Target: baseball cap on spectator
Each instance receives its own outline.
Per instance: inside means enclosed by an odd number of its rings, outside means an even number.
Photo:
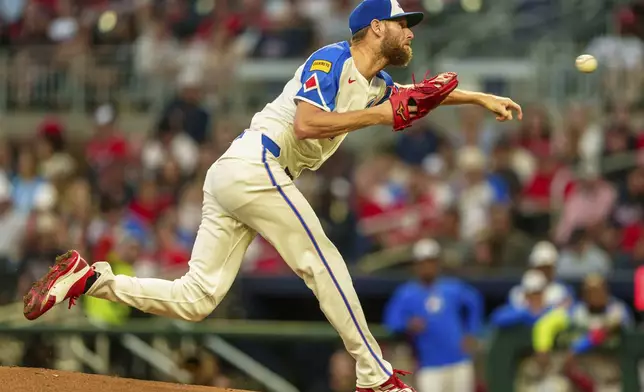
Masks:
[[[55,207],[57,200],[57,192],[54,186],[47,182],[43,182],[45,183],[40,184],[35,192],[33,204],[34,209],[38,211],[51,211]]]
[[[102,104],[95,110],[94,115],[94,119],[97,125],[102,126],[107,125],[113,122],[116,116],[116,111],[113,105],[109,104]]]
[[[176,83],[179,88],[190,88],[199,87],[203,82],[203,74],[200,69],[201,68],[191,65],[187,65],[182,68],[178,74]]]
[[[438,242],[433,239],[422,239],[415,243],[412,249],[412,256],[414,261],[419,262],[421,261],[438,259],[441,253],[441,248]]]
[[[548,286],[548,281],[545,275],[541,271],[537,270],[528,270],[523,274],[521,282],[521,286],[525,293],[537,293],[542,291]]]
[[[538,267],[555,265],[558,258],[558,252],[555,246],[551,243],[547,241],[539,241],[533,248],[531,253],[529,257],[529,263],[531,267]]]
[[[79,30],[79,26],[77,20],[71,17],[65,17],[61,18],[58,18],[51,22],[48,31],[48,35],[51,40],[55,42],[59,42],[68,41],[75,37]]]
[[[58,226],[58,221],[57,216],[50,212],[44,212],[37,215],[36,218],[36,229],[37,233],[41,234],[45,234],[54,232]]]
[[[363,0],[351,13],[349,19],[349,25],[351,33],[354,34],[366,27],[374,20],[391,20],[400,18],[404,18],[407,22],[407,26],[410,28],[416,25],[422,21],[424,16],[423,12],[405,12],[401,7],[396,0]]]
[[[62,124],[58,119],[54,118],[48,118],[43,120],[38,127],[38,131],[39,135],[44,137],[51,136],[59,136],[63,134],[64,128]]]
[[[444,159],[438,154],[430,154],[425,157],[422,162],[421,165],[424,171],[428,174],[432,176],[438,176],[442,174],[446,169],[446,163]]]

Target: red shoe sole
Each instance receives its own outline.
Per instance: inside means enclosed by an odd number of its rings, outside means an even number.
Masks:
[[[26,319],[31,320],[36,319],[52,308],[56,303],[56,297],[48,294],[51,289],[60,277],[65,275],[71,271],[77,260],[81,256],[76,252],[70,251],[57,258],[49,273],[39,280],[34,283],[28,292],[23,298],[24,309],[23,312]],[[78,263],[75,272],[85,267],[85,263]]]

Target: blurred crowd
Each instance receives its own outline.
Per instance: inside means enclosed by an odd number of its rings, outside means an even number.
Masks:
[[[9,54],[10,62],[0,65],[0,80],[7,80],[7,107],[13,111],[45,109],[50,113],[33,129],[16,130],[34,137],[0,140],[0,304],[18,300],[35,278],[44,274],[59,254],[73,247],[92,260],[108,260],[117,274],[171,278],[184,274],[201,216],[202,184],[207,169],[248,124],[249,118],[230,118],[222,105],[243,59],[302,59],[320,45],[348,38],[347,19],[355,0],[0,0],[0,52]],[[618,13],[618,32],[591,40],[587,49],[609,68],[603,108],[572,101],[564,108],[524,103],[524,121],[503,126],[477,107],[457,107],[455,126],[428,120],[394,136],[393,142],[369,153],[342,147],[317,173],[305,172],[296,183],[317,212],[326,231],[352,268],[363,267],[369,254],[370,270],[387,269],[391,261],[413,260],[413,245],[429,236],[440,244],[442,268],[451,274],[484,276],[508,272],[518,277],[529,269],[551,269],[535,290],[528,275],[511,295],[544,311],[553,280],[596,276],[590,291],[600,293],[600,302],[612,299],[600,277],[644,266],[644,42],[644,4],[638,1]],[[292,274],[272,246],[258,236],[248,250],[242,274]],[[240,386],[215,358],[197,355],[182,359],[182,365],[201,385]],[[331,359],[328,378],[316,390],[354,390],[353,360],[340,350]],[[76,98],[68,86],[81,79],[85,84],[91,129],[79,129],[58,115]],[[148,109],[146,102],[169,94],[148,133],[130,127],[121,117],[123,108]],[[133,311],[125,306],[87,299],[84,309],[88,317],[110,325],[125,321]],[[557,246],[552,258],[531,256],[544,240]],[[399,1],[407,11],[421,8],[421,0]],[[551,2],[531,0],[518,2],[522,11],[532,6]],[[582,290],[579,304],[597,297]]]
[[[9,106],[18,108],[38,106],[64,106],[69,98],[64,88],[71,80],[82,81],[99,99],[112,99],[117,89],[130,88],[130,100],[144,102],[152,97],[139,97],[135,94],[142,85],[153,95],[162,88],[156,84],[201,85],[216,97],[230,87],[238,62],[245,58],[303,58],[323,43],[348,39],[347,19],[353,5],[352,0],[321,0],[311,1],[289,0],[246,0],[242,1],[218,0],[95,0],[87,1],[65,0],[13,0],[0,2],[0,50],[4,48],[13,55],[8,68],[18,77],[10,78]],[[58,97],[55,101],[39,99],[43,90]]]
[[[12,55],[15,67],[30,67],[34,72],[16,73],[9,87],[12,105],[31,105],[38,82],[38,70],[72,67],[77,59],[92,60],[94,83],[113,82],[112,68],[101,62],[101,50],[135,42],[124,61],[156,85],[162,79],[172,80],[171,93],[147,135],[134,129],[122,129],[118,118],[122,103],[110,97],[92,103],[90,138],[73,137],[69,125],[54,115],[43,119],[29,141],[2,140],[0,144],[0,271],[5,281],[2,300],[11,301],[50,266],[56,254],[72,247],[94,260],[110,260],[141,276],[181,273],[187,263],[201,214],[201,182],[210,164],[226,149],[227,144],[247,126],[248,119],[230,119],[205,104],[206,95],[230,82],[229,71],[245,57],[301,58],[321,43],[345,38],[346,20],[352,1],[213,1],[85,1],[82,6],[71,0],[20,0],[0,2],[0,42]],[[413,243],[428,236],[437,239],[445,251],[446,266],[454,271],[483,274],[506,270],[522,271],[534,243],[549,239],[561,249],[560,276],[574,278],[592,271],[607,275],[616,270],[631,270],[644,262],[644,127],[639,99],[608,100],[602,109],[571,101],[568,107],[554,108],[524,103],[525,120],[504,128],[476,107],[457,108],[458,124],[446,128],[430,120],[396,136],[394,143],[363,157],[343,148],[316,173],[305,173],[296,182],[317,212],[327,232],[349,263],[360,264],[363,257],[400,251],[403,259]],[[258,237],[247,253],[244,273],[291,273],[270,244]],[[55,48],[54,61],[38,61],[42,47]],[[642,11],[633,6],[623,23],[636,23]],[[406,8],[420,7],[411,0]],[[611,47],[595,42],[592,47]],[[630,29],[630,37],[640,30]]]

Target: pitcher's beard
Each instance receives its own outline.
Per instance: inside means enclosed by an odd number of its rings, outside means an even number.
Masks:
[[[403,67],[408,65],[411,60],[413,56],[411,46],[407,45],[401,45],[392,38],[387,37],[382,41],[380,50],[382,55],[386,58],[389,65]]]

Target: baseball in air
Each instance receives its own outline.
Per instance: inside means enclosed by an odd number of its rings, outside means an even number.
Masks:
[[[593,56],[588,54],[584,54],[577,57],[575,64],[576,68],[581,72],[586,73],[590,73],[595,71],[598,65],[596,58]]]

